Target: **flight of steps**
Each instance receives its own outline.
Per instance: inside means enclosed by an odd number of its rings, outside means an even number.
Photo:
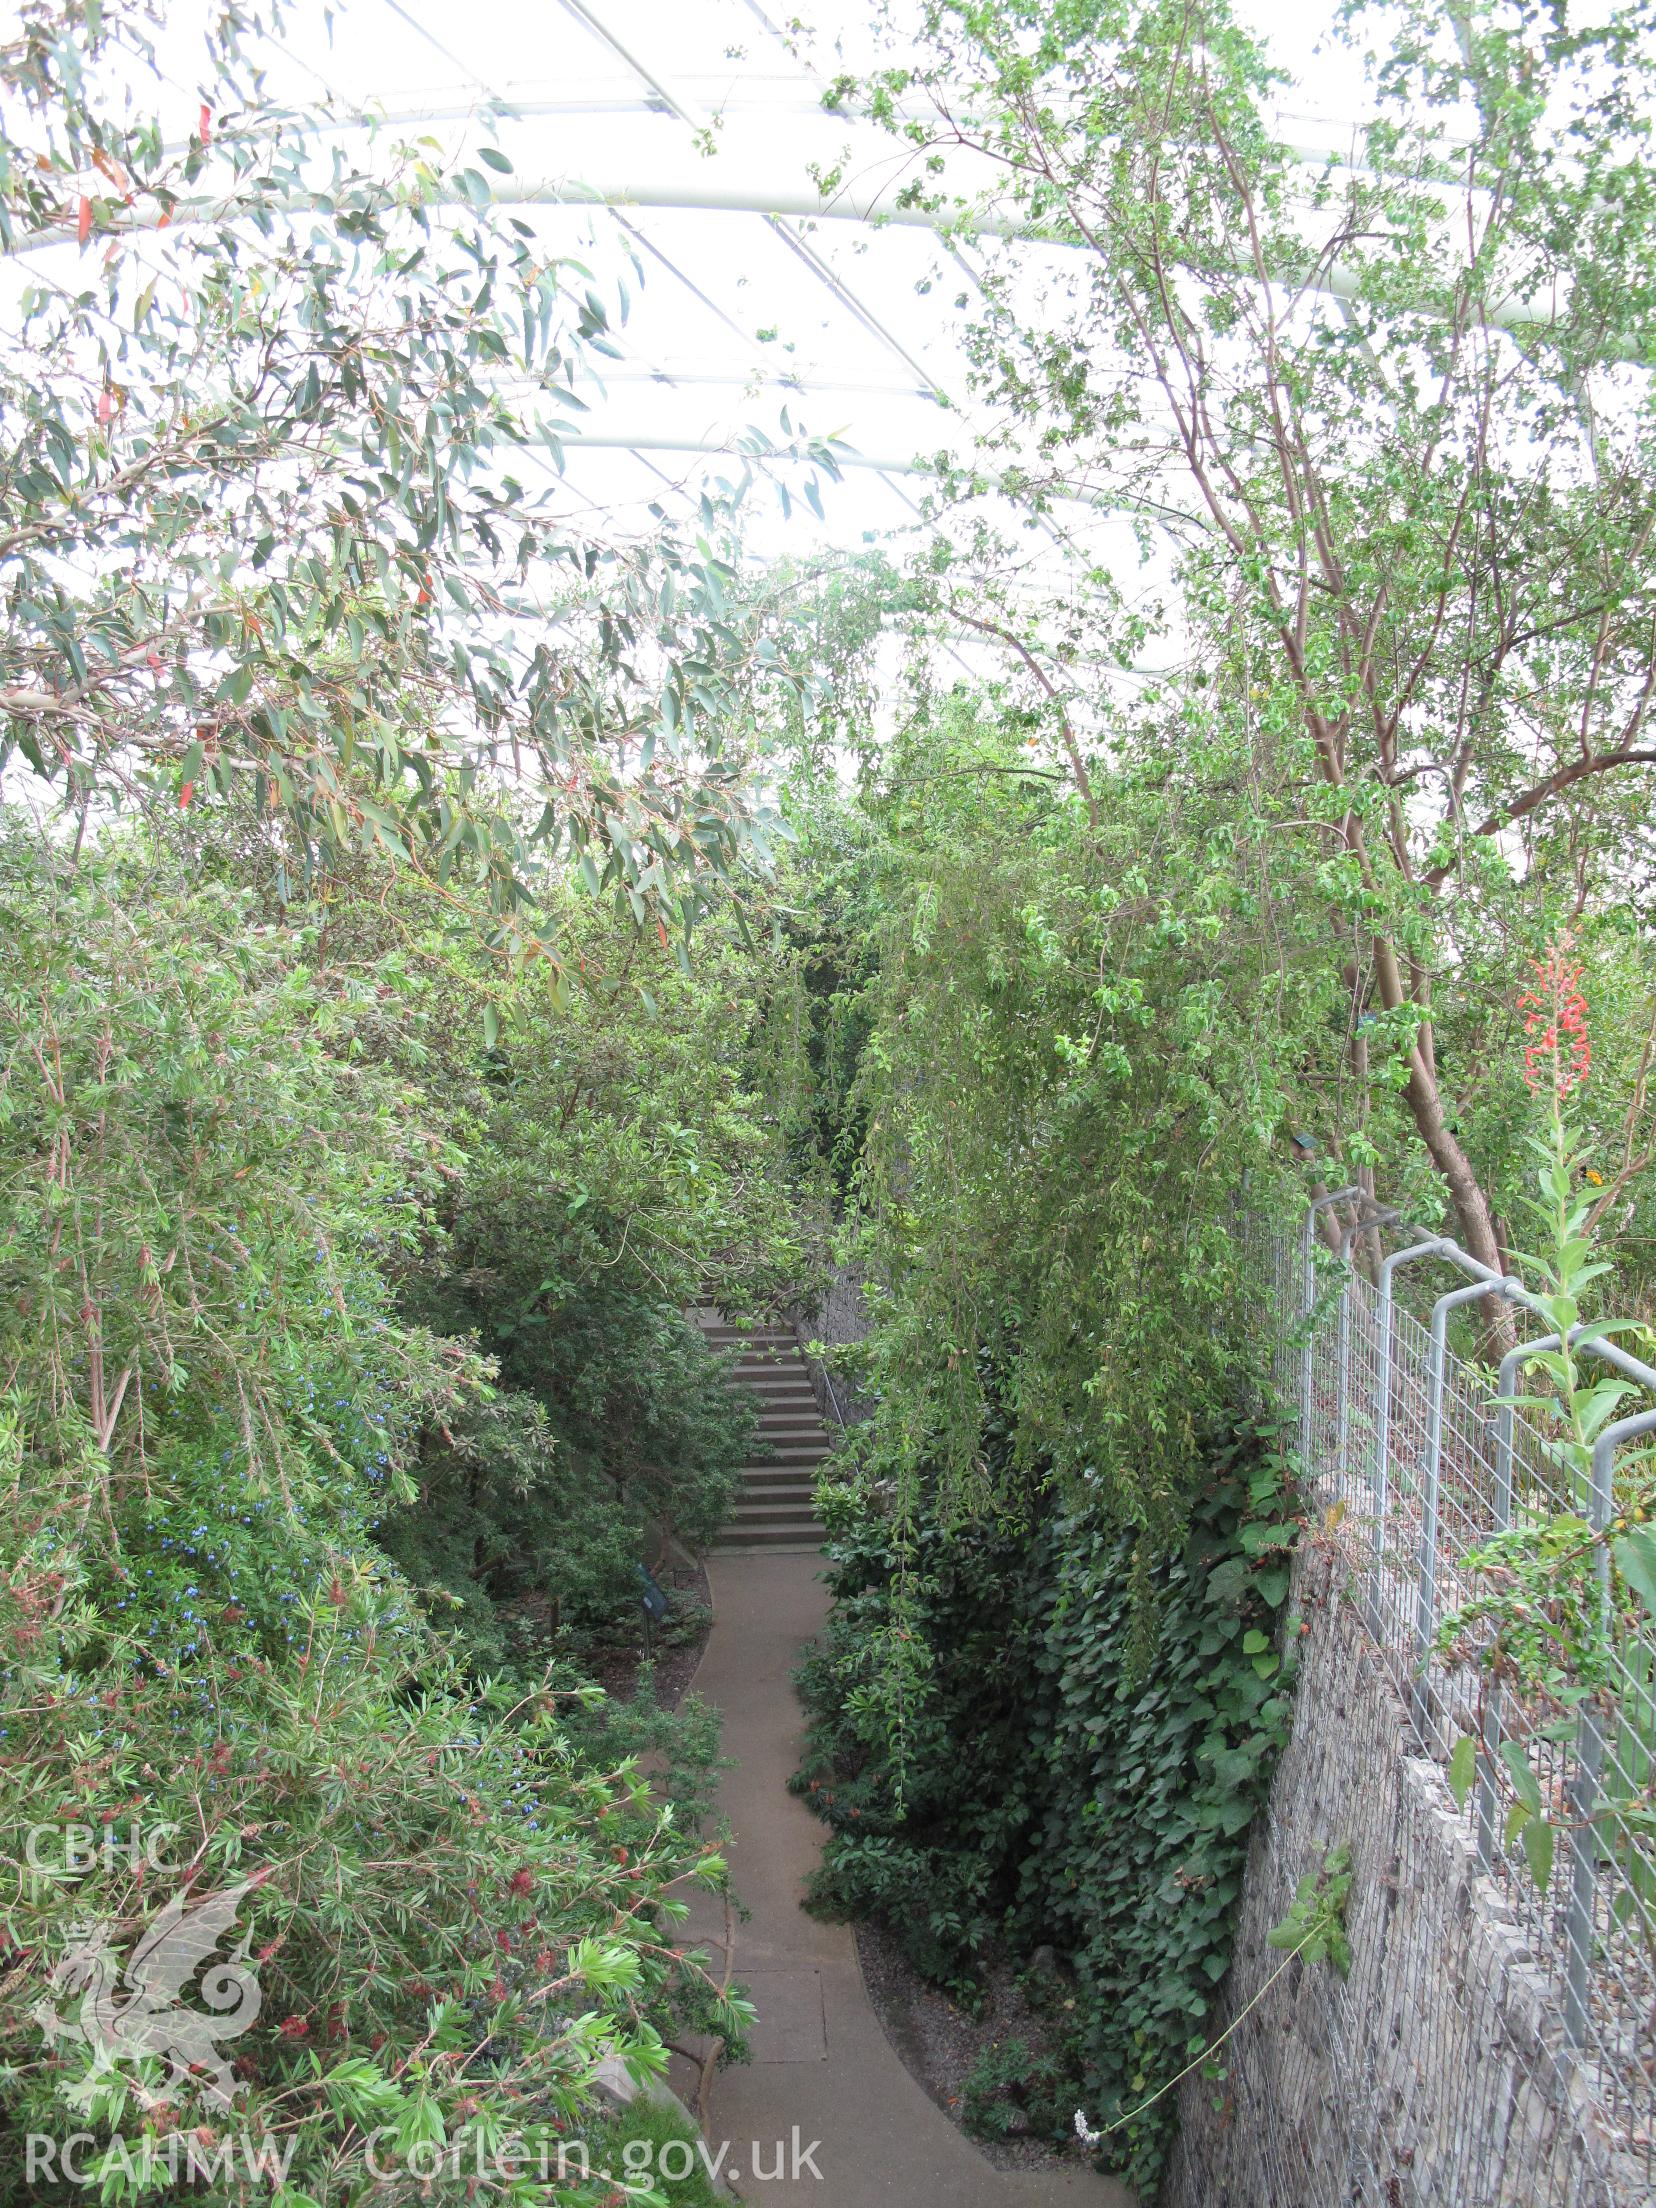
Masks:
[[[704,1328],[710,1347],[739,1352],[731,1384],[751,1391],[759,1400],[759,1437],[753,1460],[742,1468],[742,1490],[734,1515],[715,1545],[726,1550],[777,1547],[820,1548],[825,1536],[816,1514],[813,1493],[817,1468],[831,1447],[795,1336],[789,1332],[769,1329],[745,1330],[714,1322]]]

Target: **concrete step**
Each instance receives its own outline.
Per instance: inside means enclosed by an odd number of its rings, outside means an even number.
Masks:
[[[743,1496],[736,1505],[733,1522],[740,1524],[795,1522],[803,1520],[815,1522],[814,1506],[809,1495],[785,1495],[776,1496]]]
[[[831,1453],[825,1437],[819,1437],[814,1440],[785,1441],[769,1447],[746,1462],[742,1469],[759,1469],[771,1466],[814,1465],[820,1463]]]
[[[715,1546],[721,1551],[728,1552],[789,1546],[819,1550],[825,1546],[826,1531],[819,1527],[774,1527],[742,1532],[730,1529]]]
[[[827,1431],[820,1419],[815,1416],[808,1418],[802,1414],[785,1419],[761,1418],[758,1431],[768,1440],[780,1444],[792,1441],[824,1441]]]
[[[792,1550],[798,1552],[818,1552],[824,1547],[826,1538],[824,1529],[771,1528],[742,1533],[730,1527],[714,1544],[715,1552],[732,1554],[753,1550]]]
[[[807,1504],[782,1503],[739,1508],[720,1538],[750,1538],[757,1534],[781,1532],[796,1538],[811,1534],[820,1536],[822,1529],[813,1509]]]
[[[743,1491],[750,1496],[797,1494],[812,1495],[817,1480],[814,1469],[801,1468],[755,1467],[745,1469],[742,1474]]]

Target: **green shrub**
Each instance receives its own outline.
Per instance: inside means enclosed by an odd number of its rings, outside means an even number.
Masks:
[[[646,2177],[652,2177],[660,2197],[671,2208],[724,2208],[724,2196],[717,2192],[708,2173],[706,2147],[698,2130],[670,2107],[640,2096],[592,2139],[591,2158],[594,2169],[603,2169],[633,2190],[633,2198]],[[688,2175],[676,2175],[689,2157]],[[670,2175],[660,2175],[664,2158]]]
[[[967,2127],[985,2138],[1002,2139],[1017,2135],[1032,2135],[1055,2139],[1071,2134],[1075,2094],[1072,2076],[1060,2058],[1033,2050],[1026,2039],[1017,2036],[988,2046],[980,2054],[963,2084],[962,2114]]]
[[[644,2074],[663,2067],[662,2034],[714,2028],[740,2049],[746,2009],[716,1994],[681,1930],[688,1880],[723,1881],[721,1859],[697,1837],[717,1759],[710,1715],[668,1721],[648,1698],[613,1707],[569,1665],[484,1678],[484,1640],[460,1650],[433,1631],[373,1531],[412,1497],[429,1448],[542,1461],[543,1414],[491,1389],[486,1361],[398,1310],[397,1279],[426,1247],[433,1199],[456,1155],[424,1099],[389,1062],[353,1052],[356,995],[305,970],[286,930],[253,926],[240,891],[190,887],[128,845],[75,869],[31,836],[0,839],[0,917],[10,950],[0,997],[9,1066],[0,1108],[0,1740],[0,1821],[23,1868],[8,1912],[0,2025],[0,2196],[49,2199],[53,2182],[26,2171],[24,2138],[90,2129],[106,2157],[104,2198],[157,2189],[125,2166],[184,2138],[234,2134],[291,2151],[285,2208],[353,2193],[367,2182],[366,2134],[471,2145],[588,2121],[597,2063],[618,2052]],[[79,2027],[91,1991],[130,2009],[149,1984],[136,1959],[149,1932],[223,1895],[263,2007],[234,2041],[235,2107],[118,2033],[102,2064]],[[83,1826],[114,1843],[62,1868],[51,1840]],[[211,2202],[245,2196],[234,2172],[206,2182]],[[466,2198],[466,2180],[441,2178],[435,2198]]]
[[[293,2142],[290,2184],[316,2192],[362,2179],[363,2129],[385,2124],[404,2137],[460,2137],[585,2120],[596,2063],[619,2050],[648,2073],[665,2067],[659,2035],[728,2020],[740,2042],[743,2019],[674,1948],[684,1880],[722,1877],[720,1860],[663,1817],[626,1729],[572,1673],[534,1687],[476,1689],[425,1629],[391,1574],[342,1553],[320,1589],[271,1586],[268,1610],[230,1600],[232,1565],[210,1524],[188,1555],[192,1581],[149,1597],[117,1628],[108,1572],[71,1556],[49,1522],[29,1525],[14,1451],[4,1497],[26,1530],[0,1589],[0,1644],[8,1653],[0,1821],[49,1865],[62,1851],[37,1845],[41,1825],[106,1824],[117,1840],[169,1832],[157,1866],[99,1854],[79,1877],[25,1876],[7,1921],[12,1955],[42,1994],[100,1924],[127,1965],[135,1938],[176,1897],[189,1904],[245,1886],[232,1931],[248,1943],[264,2005],[252,2029],[229,2045],[239,2082],[234,2115],[220,2115],[153,2058],[122,2056],[99,2074],[83,2041],[46,2034],[24,2003],[9,2004],[3,2023],[9,2121],[0,2188],[20,2199],[22,2136],[88,2128],[140,2145],[199,2125]],[[150,1599],[182,1616],[165,1642],[150,1629]],[[52,2002],[72,2024],[77,1981],[59,1981]]]

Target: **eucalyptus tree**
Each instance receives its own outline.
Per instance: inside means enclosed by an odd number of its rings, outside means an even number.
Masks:
[[[1433,989],[1491,947],[1515,967],[1507,934],[1625,894],[1648,873],[1656,738],[1648,717],[1656,681],[1656,458],[1649,367],[1656,354],[1656,237],[1647,154],[1656,101],[1656,46],[1648,0],[1585,24],[1538,0],[1374,10],[1373,102],[1343,149],[1296,146],[1274,110],[1286,81],[1222,0],[931,0],[918,56],[873,85],[872,104],[932,162],[961,146],[992,159],[1000,177],[991,218],[921,176],[942,221],[980,232],[976,371],[1009,448],[1041,454],[1032,485],[1084,482],[1092,495],[1154,505],[1175,546],[1187,663],[1121,741],[1151,747],[1169,779],[1231,790],[1239,823],[1312,838],[1315,886],[1343,982],[1352,1076],[1394,1083],[1474,1253],[1501,1264],[1499,1225],[1456,1118],[1457,1069],[1440,1064]],[[1044,657],[1038,673],[1053,698],[1077,685]],[[1058,250],[999,246],[1012,229]],[[1356,40],[1371,18],[1360,4],[1343,21]]]
[[[533,922],[536,875],[552,862],[575,867],[662,930],[690,923],[717,881],[762,854],[767,831],[743,700],[779,668],[761,617],[733,595],[732,528],[741,482],[675,533],[663,520],[635,535],[571,519],[557,477],[582,378],[615,353],[627,292],[605,299],[584,265],[551,251],[509,203],[509,160],[483,128],[447,174],[433,141],[385,145],[328,113],[282,107],[265,88],[282,10],[235,1],[215,12],[184,121],[167,113],[179,42],[157,0],[30,0],[0,58],[0,298],[0,756],[52,781],[74,813],[145,801],[188,808],[241,786],[293,859],[368,852],[411,866],[449,891],[485,884],[499,941],[549,951]]]

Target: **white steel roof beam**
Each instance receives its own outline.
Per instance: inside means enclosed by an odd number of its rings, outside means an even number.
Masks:
[[[1071,249],[1071,242],[1036,230],[1014,211],[986,210],[961,220],[923,207],[889,203],[890,177],[872,183],[849,177],[826,203],[814,187],[754,174],[722,158],[681,174],[607,174],[595,162],[581,175],[531,178],[520,175],[490,179],[493,199],[505,206],[565,205],[609,208],[618,212],[654,208],[918,228],[946,238],[983,235],[1032,240],[1057,249]],[[1491,302],[1481,318],[1488,327],[1542,331],[1557,322],[1560,302],[1549,296],[1527,299],[1509,297]],[[239,202],[208,196],[178,200],[169,219],[172,228],[230,220],[248,210]],[[1331,263],[1305,289],[1342,299],[1360,299],[1364,284],[1359,272]],[[4,253],[17,258],[75,241],[76,228],[66,220],[18,238]],[[260,211],[274,215],[318,211],[322,196],[303,190],[263,196]],[[160,208],[146,208],[100,231],[100,240],[160,227]],[[438,202],[470,206],[470,198],[446,178],[439,183]],[[1437,316],[1437,307],[1423,304],[1418,310]]]

